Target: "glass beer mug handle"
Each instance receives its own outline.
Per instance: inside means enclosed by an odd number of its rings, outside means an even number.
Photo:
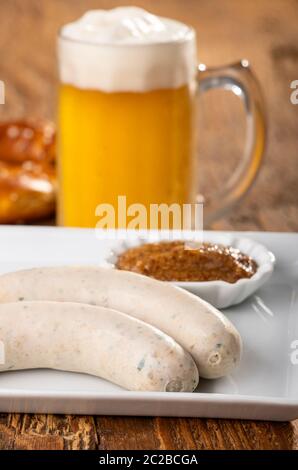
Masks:
[[[216,88],[222,88],[232,92],[241,98],[244,104],[246,115],[246,139],[243,156],[241,160],[236,168],[221,190],[217,192],[208,205],[208,210],[204,214],[205,223],[209,224],[225,214],[247,191],[251,186],[256,176],[261,164],[264,152],[266,135],[266,124],[264,107],[262,95],[259,84],[250,67],[248,61],[242,60],[241,62],[224,67],[219,67],[207,69],[204,65],[200,65],[198,75],[199,89],[200,93]]]

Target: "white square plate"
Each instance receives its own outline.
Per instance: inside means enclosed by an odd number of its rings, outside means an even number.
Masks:
[[[197,393],[158,393],[128,392],[106,381],[86,375],[46,370],[7,372],[0,374],[0,412],[65,413],[90,414],[213,417],[277,420],[290,420],[298,418],[298,367],[295,363],[295,342],[298,338],[298,234],[288,234],[237,232],[235,236],[251,237],[266,246],[276,255],[276,268],[270,280],[257,293],[241,304],[224,311],[238,329],[243,337],[244,351],[241,367],[230,377],[213,381],[201,380]],[[76,264],[100,264],[116,241],[96,239],[94,230],[41,227],[4,227],[0,227],[0,273],[34,266]],[[208,231],[204,238],[208,241]]]

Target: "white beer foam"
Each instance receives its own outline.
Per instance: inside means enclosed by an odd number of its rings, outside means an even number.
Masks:
[[[170,19],[158,17],[136,7],[122,7],[109,10],[93,10],[88,12],[80,19],[63,27],[60,34],[58,46],[60,74],[61,81],[79,88],[100,90],[106,92],[129,91],[139,92],[165,88],[176,88],[193,81],[196,71],[196,43],[194,30],[185,24]]]

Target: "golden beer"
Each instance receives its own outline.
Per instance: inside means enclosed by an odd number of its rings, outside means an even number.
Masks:
[[[149,211],[149,203],[184,203],[193,201],[191,180],[193,173],[193,121],[194,115],[193,96],[188,86],[172,89],[155,90],[145,93],[106,93],[95,90],[84,90],[68,85],[62,85],[60,92],[60,149],[60,223],[67,226],[95,227],[96,222],[95,209],[98,204],[105,203],[111,204],[117,209],[117,195],[126,195],[128,205],[135,203],[144,204]]]
[[[127,205],[142,204],[148,211],[150,204],[181,204],[193,201],[195,187],[193,182],[194,144],[194,96],[196,85],[195,35],[193,30],[184,24],[171,20],[158,18],[138,8],[128,7],[105,11],[91,11],[76,22],[63,27],[59,39],[59,59],[61,83],[59,105],[59,223],[68,226],[95,227],[98,220],[95,213],[97,205],[111,203],[117,212],[118,196],[126,196]]]
[[[151,204],[168,206],[175,204],[180,207],[184,204],[195,203],[197,190],[195,163],[195,96],[199,85],[201,93],[212,88],[229,89],[244,101],[247,120],[247,131],[243,157],[211,202],[211,211],[204,214],[204,220],[210,221],[221,215],[241,198],[253,182],[263,157],[265,137],[265,124],[262,98],[258,84],[246,60],[229,66],[207,70],[202,64],[198,75],[195,31],[189,26],[171,19],[158,17],[136,7],[120,7],[112,10],[95,10],[88,12],[80,19],[63,27],[60,32],[58,44],[60,81],[59,118],[59,184],[58,219],[60,224],[67,226],[92,227],[98,226],[98,207],[110,206],[117,214],[119,197],[126,196],[127,208],[136,203],[144,209],[147,217]],[[126,222],[115,224],[119,228],[126,227]]]

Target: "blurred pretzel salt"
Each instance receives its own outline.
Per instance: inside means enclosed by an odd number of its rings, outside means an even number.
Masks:
[[[0,223],[17,223],[28,222],[52,216],[55,209],[55,187],[56,183],[55,166],[55,129],[53,123],[46,121],[22,121],[0,123]]]
[[[13,122],[0,123],[0,160],[12,163],[20,163],[27,160],[40,161],[54,161],[55,155],[55,128],[52,122],[46,121],[29,121],[21,120]]]

